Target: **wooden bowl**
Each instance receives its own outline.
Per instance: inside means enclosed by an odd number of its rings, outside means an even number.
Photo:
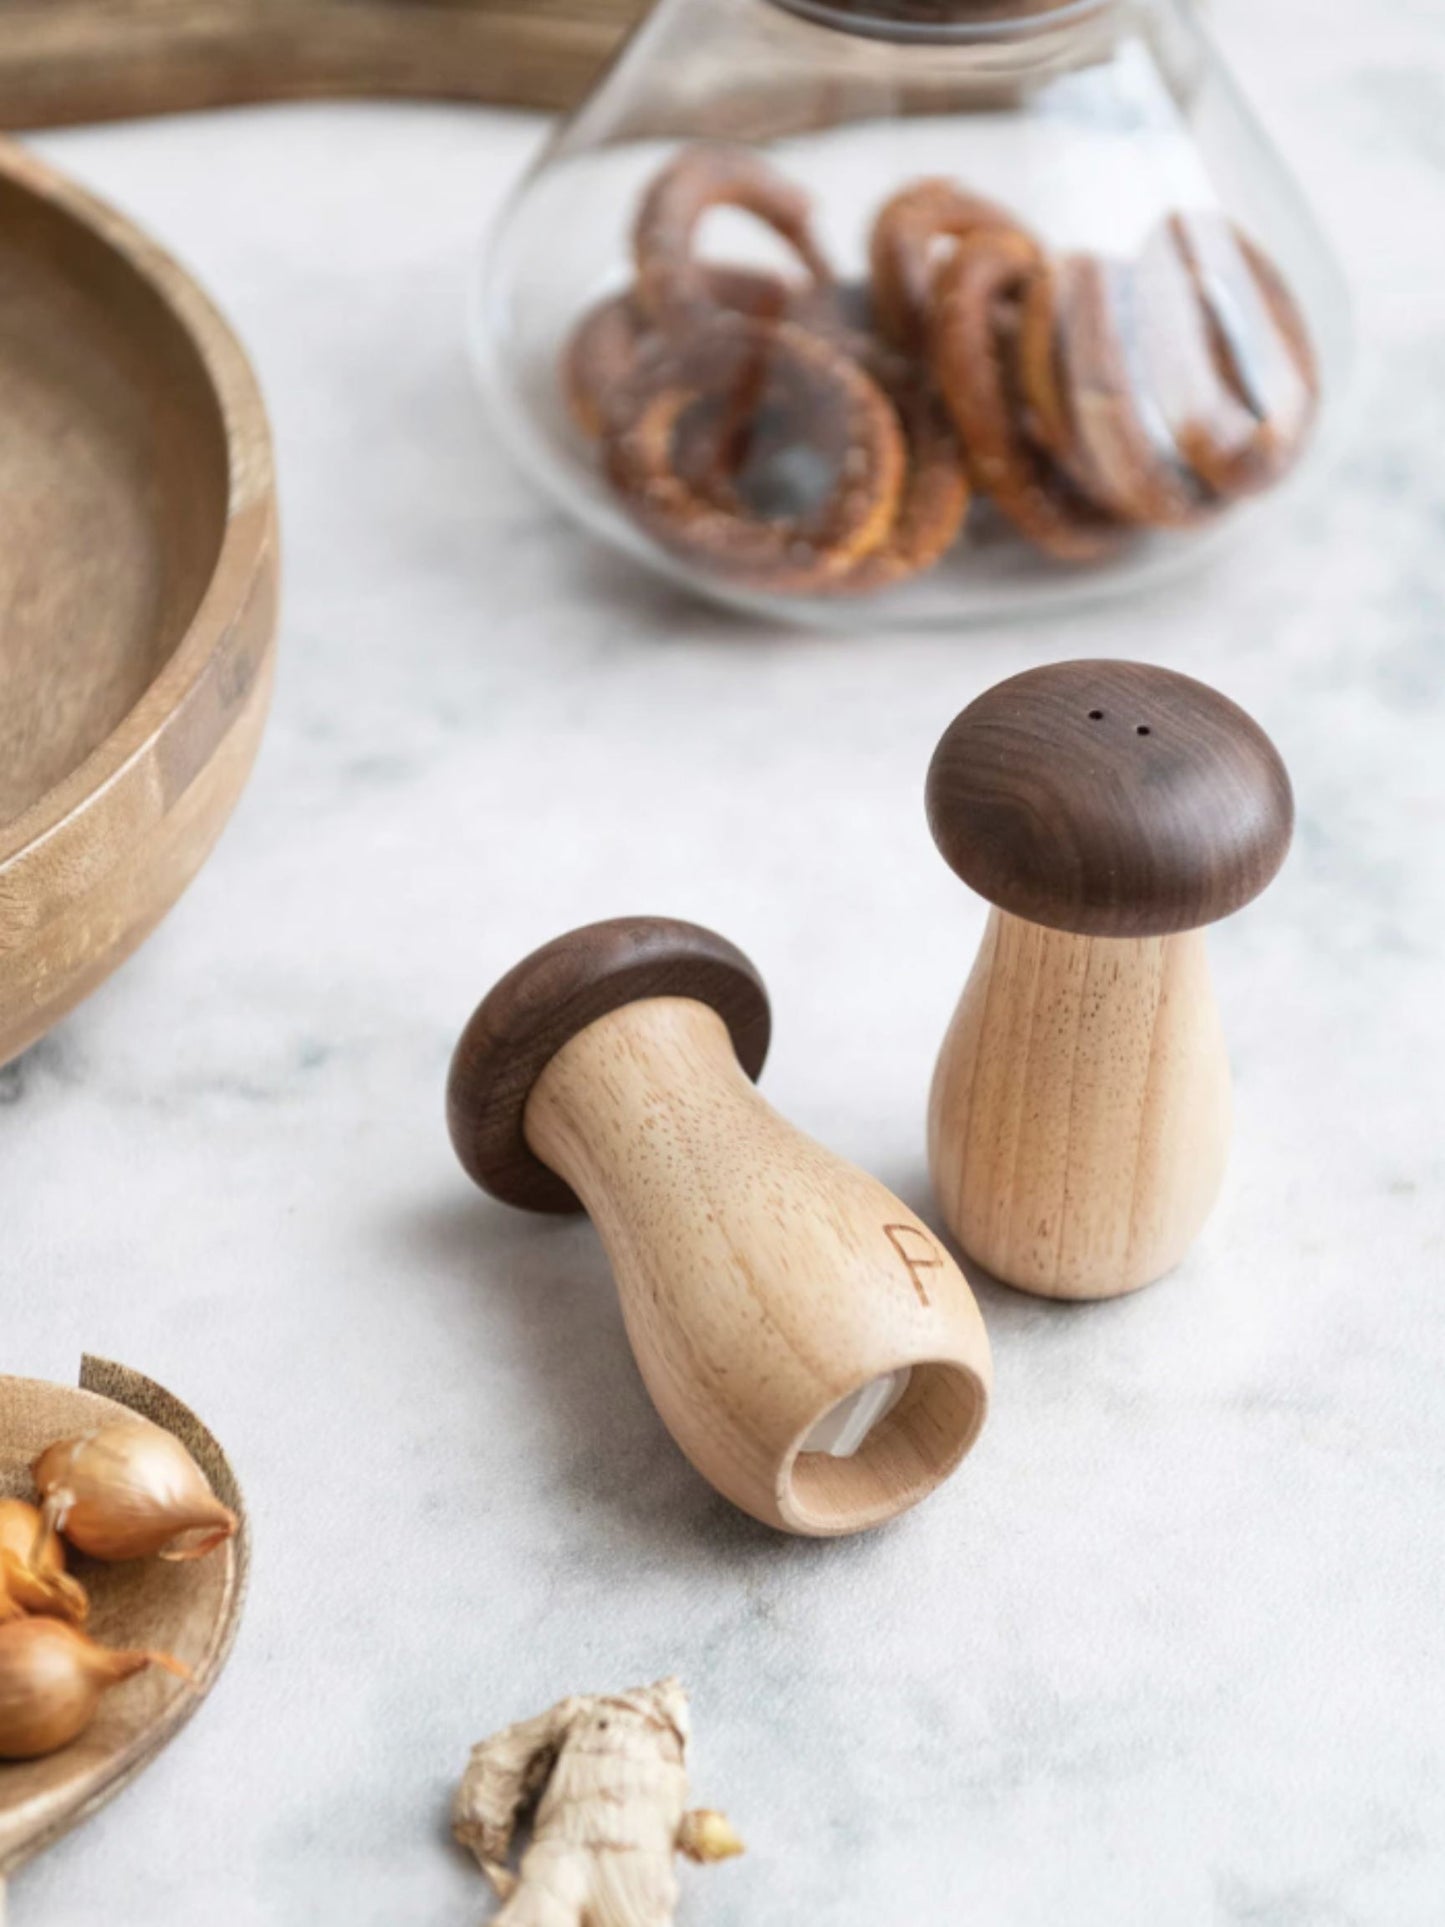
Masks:
[[[48,1444],[129,1412],[137,1412],[181,1437],[221,1500],[241,1517],[235,1536],[208,1557],[182,1564],[152,1559],[107,1565],[75,1557],[70,1562],[91,1596],[88,1632],[106,1646],[156,1649],[172,1653],[194,1669],[193,1687],[152,1668],[106,1695],[91,1727],[69,1746],[39,1761],[0,1763],[0,1916],[7,1877],[94,1811],[132,1779],[198,1709],[230,1653],[244,1597],[249,1541],[244,1503],[225,1454],[192,1413],[163,1388],[122,1366],[86,1356],[79,1389],[0,1376],[0,1497],[35,1497],[28,1467]]]
[[[0,500],[6,506],[0,552],[0,1039],[0,1064],[27,1048],[132,952],[184,889],[210,850],[243,786],[260,737],[271,683],[278,569],[273,471],[267,424],[256,384],[237,342],[198,289],[169,258],[120,217],[15,146],[0,141]]]

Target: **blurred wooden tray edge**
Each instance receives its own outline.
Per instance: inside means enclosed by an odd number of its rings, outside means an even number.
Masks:
[[[448,98],[549,109],[570,107],[581,97],[631,26],[646,10],[647,0],[399,0],[105,0],[26,0],[0,8],[0,126],[16,130],[270,100],[352,95]]]

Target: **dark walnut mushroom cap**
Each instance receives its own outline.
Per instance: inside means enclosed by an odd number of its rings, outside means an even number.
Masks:
[[[498,982],[475,1011],[454,1052],[448,1083],[447,1110],[451,1140],[466,1171],[484,1190],[507,1202],[536,1211],[565,1212],[582,1209],[572,1189],[532,1153],[523,1132],[526,1104],[536,1080],[560,1048],[595,1020],[629,1003],[657,997],[691,998],[714,1008],[726,1023],[741,1066],[755,1080],[764,1062],[770,1038],[770,1008],[762,980],[746,956],[724,938],[698,925],[661,918],[633,917],[606,921],[576,929],[533,952]]]
[[[933,837],[952,868],[989,902],[1024,920],[1085,935],[1126,938],[1175,933],[1207,924],[1240,909],[1270,882],[1286,855],[1293,825],[1293,799],[1287,771],[1270,738],[1240,707],[1202,682],[1161,668],[1129,662],[1077,661],[1030,670],[989,689],[959,715],[939,743],[927,780],[927,809]]]

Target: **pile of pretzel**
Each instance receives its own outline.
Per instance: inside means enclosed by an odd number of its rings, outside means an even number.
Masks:
[[[1052,254],[1005,210],[939,178],[910,184],[885,204],[872,227],[867,285],[839,283],[813,236],[808,198],[748,149],[706,145],[683,150],[647,189],[634,226],[635,283],[585,316],[566,347],[564,378],[570,412],[636,520],[673,553],[752,588],[791,593],[868,593],[930,568],[955,544],[976,495],[1046,555],[1077,563],[1104,559],[1142,528],[1187,528],[1280,479],[1309,434],[1318,396],[1317,368],[1305,322],[1273,263],[1218,213],[1174,214],[1158,224],[1134,259]],[[775,229],[801,261],[801,280],[701,260],[694,247],[703,214],[724,204],[745,210]]]

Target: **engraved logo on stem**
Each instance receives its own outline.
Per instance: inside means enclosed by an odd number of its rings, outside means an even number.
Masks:
[[[937,1248],[924,1232],[914,1225],[894,1223],[884,1225],[883,1230],[908,1272],[912,1284],[922,1304],[927,1308],[932,1305],[922,1274],[926,1271],[943,1268],[943,1259]]]

